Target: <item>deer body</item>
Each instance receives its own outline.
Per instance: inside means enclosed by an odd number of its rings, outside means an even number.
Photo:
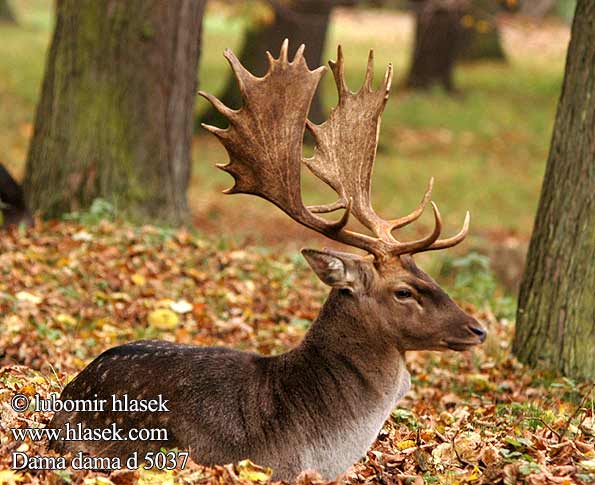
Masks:
[[[338,61],[330,63],[339,93],[339,102],[324,125],[315,126],[306,120],[308,108],[324,68],[309,71],[300,48],[292,62],[288,62],[286,41],[277,60],[269,56],[270,70],[262,79],[247,72],[231,52],[225,52],[238,80],[245,104],[240,110],[232,110],[212,96],[203,93],[230,121],[228,129],[206,127],[220,139],[230,155],[230,163],[221,167],[232,175],[236,184],[227,192],[253,194],[271,201],[299,223],[334,240],[369,252],[364,256],[330,251],[302,250],[304,256],[319,278],[333,290],[300,346],[280,356],[268,357],[223,348],[205,348],[154,341],[133,343],[110,349],[92,362],[63,390],[62,399],[103,398],[115,395],[136,399],[167,398],[171,411],[164,413],[56,413],[50,427],[57,429],[76,422],[92,428],[102,428],[114,423],[124,428],[166,428],[169,434],[159,442],[117,441],[54,442],[50,445],[59,451],[84,450],[94,455],[124,457],[132,452],[156,451],[163,446],[187,449],[198,463],[222,464],[247,458],[273,468],[276,479],[292,479],[303,469],[316,469],[331,480],[366,453],[390,412],[410,385],[403,354],[411,350],[465,350],[484,341],[486,333],[474,318],[464,313],[430,277],[415,265],[412,254],[451,247],[463,240],[468,230],[469,214],[459,234],[440,240],[441,218],[437,206],[431,202],[435,223],[432,233],[416,241],[400,242],[393,235],[393,231],[419,218],[431,198],[432,180],[418,208],[404,217],[386,221],[376,214],[370,203],[370,184],[381,114],[390,90],[392,71],[390,66],[380,89],[372,89],[373,59],[370,53],[364,84],[356,94],[349,91],[344,78],[343,55],[339,48]],[[340,196],[333,204],[304,206],[300,188],[300,171],[303,163]],[[317,144],[312,158],[302,160],[302,143],[305,126],[310,130]],[[354,232],[346,227],[351,214],[372,234]],[[344,213],[336,222],[317,215],[344,209]]]
[[[340,314],[335,309],[346,308],[338,291],[334,291],[301,344],[290,352],[272,357],[227,349],[182,345],[159,341],[141,341],[110,349],[93,361],[63,392],[62,399],[73,399],[80,395],[104,397],[128,395],[129,399],[149,399],[162,395],[170,412],[163,413],[135,413],[101,412],[57,413],[50,427],[62,428],[68,420],[82,423],[87,428],[102,428],[113,422],[125,428],[167,428],[169,440],[162,442],[137,442],[133,448],[141,453],[162,447],[188,449],[195,461],[209,465],[239,461],[247,457],[258,463],[272,467],[276,478],[292,479],[304,469],[315,469],[331,480],[365,454],[399,399],[409,389],[409,377],[402,354],[391,344],[382,342],[361,333],[361,315],[350,314],[349,309]],[[127,442],[63,442],[51,444],[59,452],[83,450],[94,455],[127,457],[132,450]],[[162,381],[164,372],[170,377],[170,381]]]

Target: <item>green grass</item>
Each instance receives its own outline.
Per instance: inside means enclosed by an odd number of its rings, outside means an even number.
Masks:
[[[563,57],[547,64],[540,63],[530,55],[514,56],[509,64],[499,65],[486,63],[459,67],[455,76],[459,94],[451,97],[438,89],[429,93],[407,92],[401,88],[411,47],[410,24],[402,19],[391,25],[393,17],[368,12],[376,21],[364,21],[361,28],[356,20],[343,16],[332,26],[326,57],[335,58],[335,45],[340,42],[345,49],[347,78],[353,90],[358,88],[363,76],[368,48],[375,48],[377,80],[381,77],[388,62],[395,63],[397,78],[384,116],[374,180],[374,203],[381,215],[394,216],[409,211],[417,204],[431,174],[436,178],[434,198],[442,209],[447,230],[453,231],[461,222],[468,207],[472,212],[472,231],[477,236],[492,231],[513,232],[525,238],[529,235],[538,198],[563,71]],[[53,22],[50,0],[20,0],[13,3],[20,22],[18,27],[0,25],[0,160],[18,173],[22,173]],[[221,55],[225,47],[239,48],[245,21],[237,16],[228,16],[223,8],[212,4],[206,16],[200,74],[200,89],[216,93],[221,90],[229,73],[228,64]],[[199,134],[194,145],[194,168],[190,194],[191,205],[196,212],[204,211],[205,201],[218,197],[217,191],[230,185],[230,177],[212,168],[213,164],[227,160],[224,150],[207,134]],[[309,201],[329,200],[332,194],[311,177],[304,177],[305,198]],[[325,105],[331,107],[336,100],[332,76],[328,73],[322,84]],[[249,199],[238,196],[225,200],[224,207],[238,211]],[[270,209],[265,202],[249,200],[256,211],[267,215]],[[208,104],[201,98],[197,98],[196,111],[204,110]],[[430,225],[431,218],[425,214],[423,221]]]

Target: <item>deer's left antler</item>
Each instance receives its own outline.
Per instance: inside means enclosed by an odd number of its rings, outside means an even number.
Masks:
[[[337,62],[329,62],[339,91],[339,102],[323,125],[315,125],[307,120],[307,114],[316,88],[325,70],[323,66],[310,72],[304,58],[302,44],[291,63],[287,59],[288,40],[282,44],[279,58],[275,59],[268,53],[270,68],[264,77],[258,79],[246,70],[230,50],[225,52],[238,81],[244,104],[240,110],[231,110],[212,95],[199,92],[230,120],[228,129],[202,125],[218,137],[229,153],[230,163],[219,167],[234,176],[235,184],[227,193],[243,193],[257,195],[274,203],[296,221],[334,240],[363,249],[380,258],[450,247],[463,240],[468,231],[469,213],[460,232],[455,237],[439,240],[441,220],[437,206],[431,202],[435,218],[435,227],[431,234],[417,241],[400,242],[392,235],[393,231],[418,219],[431,197],[433,178],[420,204],[411,214],[394,220],[385,220],[378,216],[371,205],[371,176],[376,153],[381,116],[389,94],[392,78],[392,65],[388,67],[381,88],[373,90],[373,53],[369,56],[365,79],[362,88],[356,93],[350,92],[345,81],[343,53],[339,46]],[[335,190],[340,199],[331,204],[306,207],[301,197],[300,166],[302,161],[318,177]],[[317,145],[313,157],[302,160],[302,142],[306,125]],[[374,234],[370,236],[345,229],[350,213]],[[316,214],[332,212],[344,208],[345,214],[336,222],[330,222]]]

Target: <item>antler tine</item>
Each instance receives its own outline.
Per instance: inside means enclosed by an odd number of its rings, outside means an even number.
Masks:
[[[303,56],[304,51],[305,49],[305,45],[303,44],[301,44],[296,52],[296,53],[292,62],[292,64],[300,61]]]
[[[409,224],[415,221],[420,217],[431,198],[434,182],[434,177],[431,177],[429,181],[428,186],[424,195],[420,203],[416,209],[407,215],[397,219],[392,220],[389,222],[390,226],[390,232]]]
[[[395,255],[406,254],[411,254],[425,250],[431,246],[439,237],[442,229],[442,223],[440,213],[436,204],[432,200],[431,204],[435,219],[435,224],[433,232],[425,237],[415,241],[407,242],[400,242],[396,241],[391,250],[391,253]]]
[[[372,48],[369,52],[368,61],[363,88],[364,88],[371,92],[372,90],[374,71],[374,53]]]
[[[383,82],[385,95],[385,99],[388,99],[390,92],[394,71],[393,66],[390,62],[385,73],[384,81]]]
[[[202,127],[216,136],[221,140],[225,137],[225,133],[229,130],[213,126],[205,123],[201,123]],[[220,163],[218,166],[221,165]]]
[[[288,38],[285,38],[282,44],[280,51],[279,57],[279,61],[283,63],[287,63],[288,61],[288,46],[289,42]]]
[[[348,86],[347,86],[344,73],[344,60],[342,46],[338,44],[337,51],[337,61],[329,60],[329,65],[333,73],[338,92],[339,98],[339,102],[343,98],[345,94],[349,92]]]
[[[232,109],[228,107],[216,97],[212,95],[201,90],[198,94],[208,100],[217,111],[231,120],[232,115],[238,111]],[[213,128],[218,131],[218,128],[213,126],[202,123],[201,126],[210,131],[214,133]]]
[[[449,238],[437,240],[429,246],[413,252],[414,253],[436,250],[452,247],[458,244],[464,240],[468,233],[469,226],[470,222],[470,214],[467,210],[462,229],[455,235]]]
[[[258,78],[252,74],[246,69],[244,67],[239,60],[231,50],[228,47],[224,52],[224,57],[226,58],[232,69],[236,78],[240,92],[245,101],[246,99],[246,93],[247,85],[257,80]]]
[[[347,207],[347,204],[343,199],[335,201],[334,203],[329,204],[317,205],[313,205],[307,206],[308,210],[313,213],[328,213],[333,212],[337,210],[342,209]]]

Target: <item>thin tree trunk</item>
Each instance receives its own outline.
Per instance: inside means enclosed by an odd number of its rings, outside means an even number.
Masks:
[[[567,59],[564,83],[556,117],[552,141],[524,278],[521,286],[516,333],[513,350],[520,360],[533,366],[542,365],[574,377],[595,378],[595,62],[595,3],[591,0],[578,0]]]
[[[413,55],[410,70],[407,81],[407,86],[414,89],[427,89],[435,85],[439,85],[449,91],[454,90],[453,74],[456,61],[459,54],[462,33],[461,20],[463,11],[461,2],[454,0],[427,0],[419,4],[416,11],[416,23]]]
[[[273,21],[265,24],[261,23],[249,27],[245,34],[243,45],[238,57],[244,66],[256,75],[261,76],[265,74],[268,68],[268,62],[265,54],[268,50],[276,57],[284,39],[289,38],[289,55],[293,56],[298,48],[302,43],[306,45],[304,55],[309,67],[313,69],[321,65],[323,52],[332,8],[338,2],[331,0],[295,0],[283,3],[275,0],[269,2],[274,12]],[[240,94],[235,80],[232,75],[228,80],[222,95],[218,96],[226,105],[236,108],[240,107],[242,103]],[[322,122],[325,118],[318,92],[313,100],[309,116],[311,120],[318,123]],[[210,109],[200,117],[204,123],[223,126],[226,122],[217,110]]]
[[[9,23],[16,24],[16,18],[13,12],[8,3],[8,0],[0,0],[0,23]]]
[[[28,155],[24,187],[29,207],[51,216],[89,206],[95,198],[102,197],[113,203],[118,209],[138,217],[177,223],[188,217],[186,190],[189,182],[193,103],[196,91],[201,25],[205,2],[201,0],[172,0],[165,2],[157,0],[58,0],[56,26],[48,56],[41,97],[37,110],[34,133]]]

